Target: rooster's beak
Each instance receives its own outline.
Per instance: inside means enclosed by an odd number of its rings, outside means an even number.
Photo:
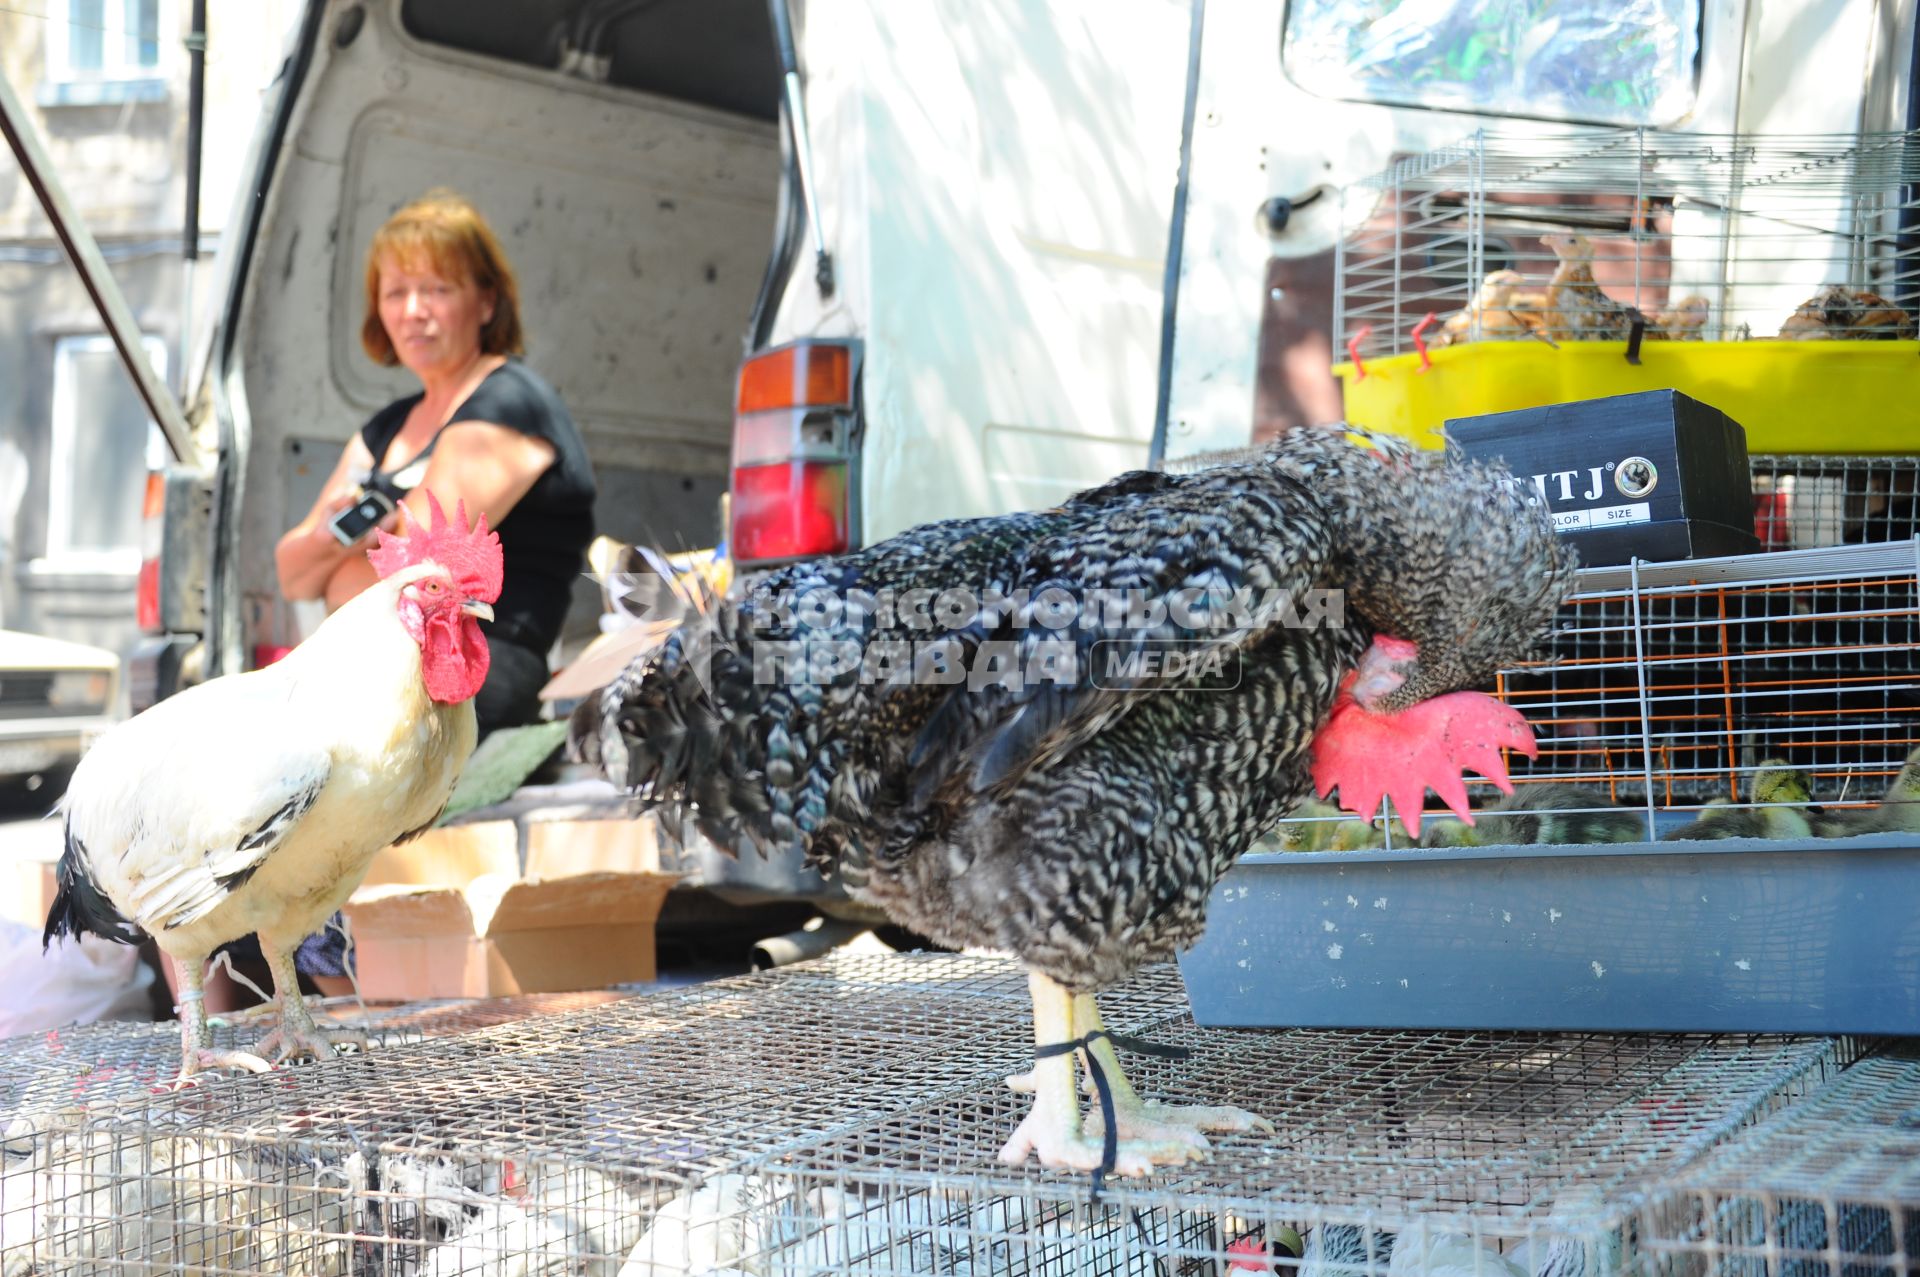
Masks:
[[[461,605],[461,610],[481,620],[492,621],[494,617],[493,609],[489,604],[479,599],[470,598],[463,601]]]

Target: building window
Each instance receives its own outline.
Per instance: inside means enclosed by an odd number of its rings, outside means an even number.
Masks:
[[[39,571],[136,574],[139,566],[142,504],[147,472],[165,464],[164,438],[149,416],[108,335],[94,334],[58,339],[55,348],[49,464],[47,546]],[[143,334],[142,341],[155,372],[165,382],[166,345],[157,337]]]
[[[47,33],[48,72],[41,96],[43,102],[77,104],[149,99],[165,96],[162,32],[169,0],[51,0]]]

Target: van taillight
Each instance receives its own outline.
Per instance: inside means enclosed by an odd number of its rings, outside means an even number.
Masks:
[[[842,344],[803,342],[764,352],[745,361],[741,367],[736,412],[742,414],[777,408],[848,406],[851,401],[852,349]]]
[[[141,561],[138,573],[136,593],[136,625],[142,632],[159,633],[163,631],[160,600],[160,562],[162,553],[163,515],[165,500],[165,474],[159,471],[151,471],[148,475],[144,492],[140,535]]]
[[[741,365],[737,395],[732,460],[729,547],[735,562],[749,563],[800,558],[846,551],[853,543],[851,474],[855,443],[856,348],[847,343],[803,341],[756,355]]]
[[[733,526],[732,553],[736,561],[758,561],[796,558],[844,551],[850,542],[847,520],[847,468],[844,462],[797,461],[734,468],[731,506]]]

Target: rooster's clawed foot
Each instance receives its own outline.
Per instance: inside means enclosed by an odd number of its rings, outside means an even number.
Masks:
[[[1140,1101],[1134,1104],[1116,1103],[1116,1126],[1120,1137],[1154,1144],[1187,1141],[1205,1152],[1210,1144],[1200,1132],[1240,1132],[1257,1131],[1271,1133],[1276,1129],[1270,1121],[1248,1111],[1229,1106],[1180,1106],[1151,1101]],[[1097,1138],[1103,1127],[1101,1110],[1096,1105],[1088,1115],[1088,1131]]]
[[[324,1059],[334,1056],[339,1045],[352,1045],[364,1052],[369,1046],[368,1036],[360,1031],[332,1025],[324,1027],[310,1019],[303,1024],[284,1017],[281,1024],[267,1035],[258,1046],[259,1054],[272,1057],[278,1063],[302,1056]]]
[[[185,1054],[181,1071],[172,1084],[172,1089],[177,1090],[193,1084],[194,1075],[208,1070],[235,1069],[251,1073],[263,1073],[271,1070],[272,1066],[259,1055],[244,1051],[195,1047]]]

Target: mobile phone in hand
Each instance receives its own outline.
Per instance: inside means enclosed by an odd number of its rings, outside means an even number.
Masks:
[[[364,490],[358,500],[335,515],[329,525],[334,536],[344,546],[350,547],[396,508],[396,502],[383,491],[376,488]]]

